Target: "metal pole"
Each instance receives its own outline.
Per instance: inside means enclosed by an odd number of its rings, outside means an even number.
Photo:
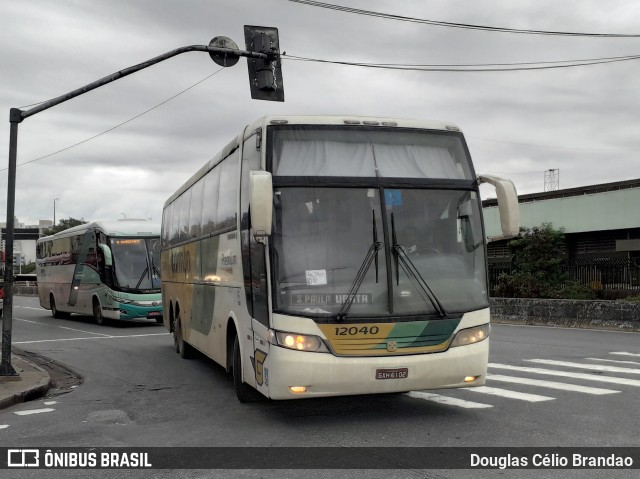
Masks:
[[[0,376],[18,376],[11,364],[11,356],[13,285],[14,280],[13,267],[13,258],[15,215],[15,195],[17,156],[18,125],[22,120],[21,111],[13,107],[10,111],[10,134],[7,201],[6,240],[4,283],[4,294],[2,332],[2,350],[0,366]]]
[[[56,201],[60,198],[54,198],[53,203],[53,227],[55,227],[56,223]]]

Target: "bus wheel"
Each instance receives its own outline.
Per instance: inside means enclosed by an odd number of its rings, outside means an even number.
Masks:
[[[53,293],[50,297],[50,307],[52,312],[52,316],[57,319],[63,319],[68,317],[68,313],[65,313],[58,311]]]
[[[102,311],[101,306],[98,299],[94,297],[93,304],[93,313],[94,319],[97,324],[101,326],[105,326],[108,322],[106,318],[102,315]]]
[[[176,318],[176,323],[174,331],[174,342],[176,346],[177,351],[183,359],[191,359],[193,356],[193,350],[191,346],[184,340],[180,318]]]
[[[233,362],[232,371],[234,386],[237,398],[241,403],[258,401],[263,397],[262,394],[247,384],[242,381],[242,363],[238,336],[236,335],[234,343],[233,354]]]

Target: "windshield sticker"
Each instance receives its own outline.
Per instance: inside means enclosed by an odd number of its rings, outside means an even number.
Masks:
[[[326,270],[306,270],[306,279],[307,285],[313,286],[316,285],[327,285],[327,275]]]
[[[314,294],[304,293],[294,293],[289,296],[291,306],[292,305],[310,305],[321,306],[342,305],[347,299],[349,294],[343,293],[318,293]],[[373,295],[370,293],[358,293],[354,295],[353,305],[357,305],[361,304],[368,305],[373,304]]]
[[[385,202],[387,206],[402,206],[402,194],[401,190],[395,189],[385,189]]]

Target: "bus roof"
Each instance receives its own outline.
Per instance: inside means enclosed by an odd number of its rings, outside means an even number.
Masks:
[[[245,136],[249,136],[257,130],[262,130],[270,125],[321,125],[378,127],[391,128],[405,128],[462,132],[455,124],[448,122],[429,120],[349,115],[342,116],[338,115],[316,116],[312,115],[268,115],[260,118],[245,127],[241,133],[230,141],[223,149],[207,162],[183,184],[165,201],[164,208],[165,208],[194,184],[212,168],[238,146]]]
[[[90,229],[97,229],[102,231],[109,236],[160,236],[160,224],[151,220],[133,219],[119,219],[117,220],[108,220],[104,221],[100,220],[93,221],[67,229],[50,236],[43,237],[38,239],[39,242],[55,238],[59,238],[76,235]]]
[[[317,125],[370,126],[439,130],[461,131],[455,124],[448,122],[429,120],[386,117],[361,116],[353,115],[335,115],[323,116],[301,115],[269,115],[261,118],[249,125],[247,132],[253,132],[257,128],[280,124],[297,125]]]

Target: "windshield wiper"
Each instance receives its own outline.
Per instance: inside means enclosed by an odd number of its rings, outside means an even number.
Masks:
[[[375,216],[375,212],[372,210],[373,220],[373,241],[369,249],[351,286],[346,299],[342,304],[337,316],[337,320],[344,320],[346,317],[355,299],[357,293],[372,263],[375,259],[376,271],[376,283],[378,283],[378,254],[382,246],[382,242],[378,241],[377,230]]]
[[[407,255],[405,246],[397,243],[393,213],[391,213],[392,238],[393,242],[393,251],[396,269],[396,280],[399,285],[399,263],[405,271],[420,287],[431,303],[433,307],[440,316],[444,318],[447,314],[443,306],[422,276],[409,256]]]
[[[145,274],[147,274],[149,269],[147,265],[142,273],[142,274],[139,279],[134,288],[134,289],[138,289],[144,278]]]

